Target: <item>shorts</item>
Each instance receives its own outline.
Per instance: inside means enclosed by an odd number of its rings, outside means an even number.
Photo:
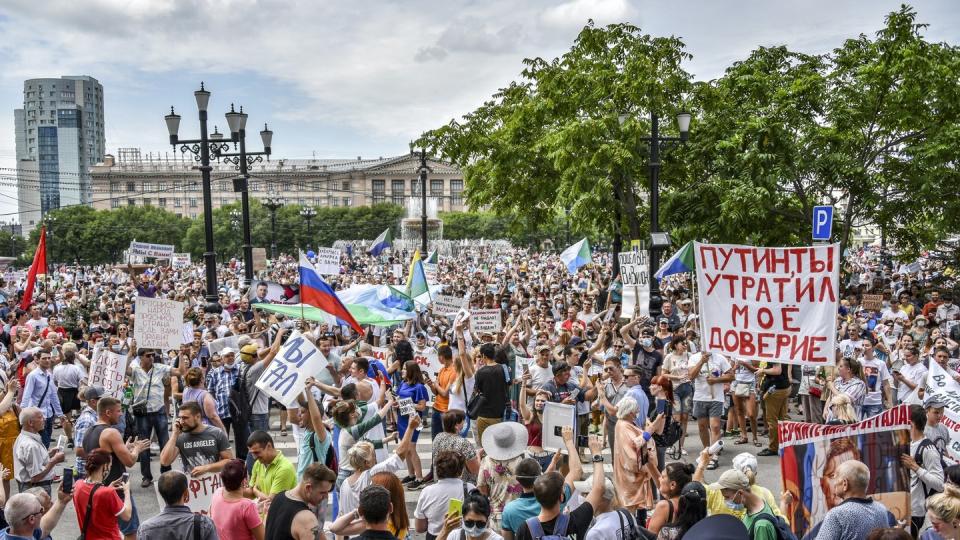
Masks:
[[[57,391],[62,410],[65,414],[74,411],[79,411],[81,408],[81,404],[79,400],[78,392],[78,388],[59,388]]]
[[[720,418],[723,413],[723,403],[714,401],[693,401],[692,415],[697,419],[705,418]]]
[[[692,383],[688,382],[678,385],[674,390],[674,395],[678,404],[678,405],[674,412],[681,414],[691,414],[693,407],[693,395],[694,391]]]

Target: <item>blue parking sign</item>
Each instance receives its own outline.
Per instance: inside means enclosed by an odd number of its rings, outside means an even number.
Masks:
[[[816,206],[813,208],[812,221],[812,239],[815,241],[830,241],[832,236],[833,210],[833,206]]]

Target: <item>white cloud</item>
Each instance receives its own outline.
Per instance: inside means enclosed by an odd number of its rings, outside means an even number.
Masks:
[[[622,21],[633,21],[637,14],[636,8],[627,0],[572,0],[545,10],[541,17],[544,23],[549,26],[562,29],[581,28],[587,19],[593,19],[599,26]]]

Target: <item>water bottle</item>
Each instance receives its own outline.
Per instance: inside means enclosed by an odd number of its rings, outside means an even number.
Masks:
[[[712,445],[708,449],[708,453],[711,455],[717,455],[723,447],[723,440],[718,440]]]

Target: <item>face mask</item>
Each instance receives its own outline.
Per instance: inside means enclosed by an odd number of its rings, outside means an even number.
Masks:
[[[740,511],[744,510],[745,506],[741,503],[737,503],[732,500],[724,500],[725,504],[727,508],[733,511]]]
[[[915,326],[920,328],[925,327],[925,323],[926,324],[923,320],[918,320],[915,322]]]
[[[644,338],[641,342],[642,346],[645,348],[650,348],[652,345],[652,339],[648,338]]]
[[[507,310],[509,305],[507,302],[501,302],[501,307],[503,310]]]
[[[487,527],[468,527],[464,524],[463,529],[467,536],[476,538],[481,536],[485,534],[487,530]]]

